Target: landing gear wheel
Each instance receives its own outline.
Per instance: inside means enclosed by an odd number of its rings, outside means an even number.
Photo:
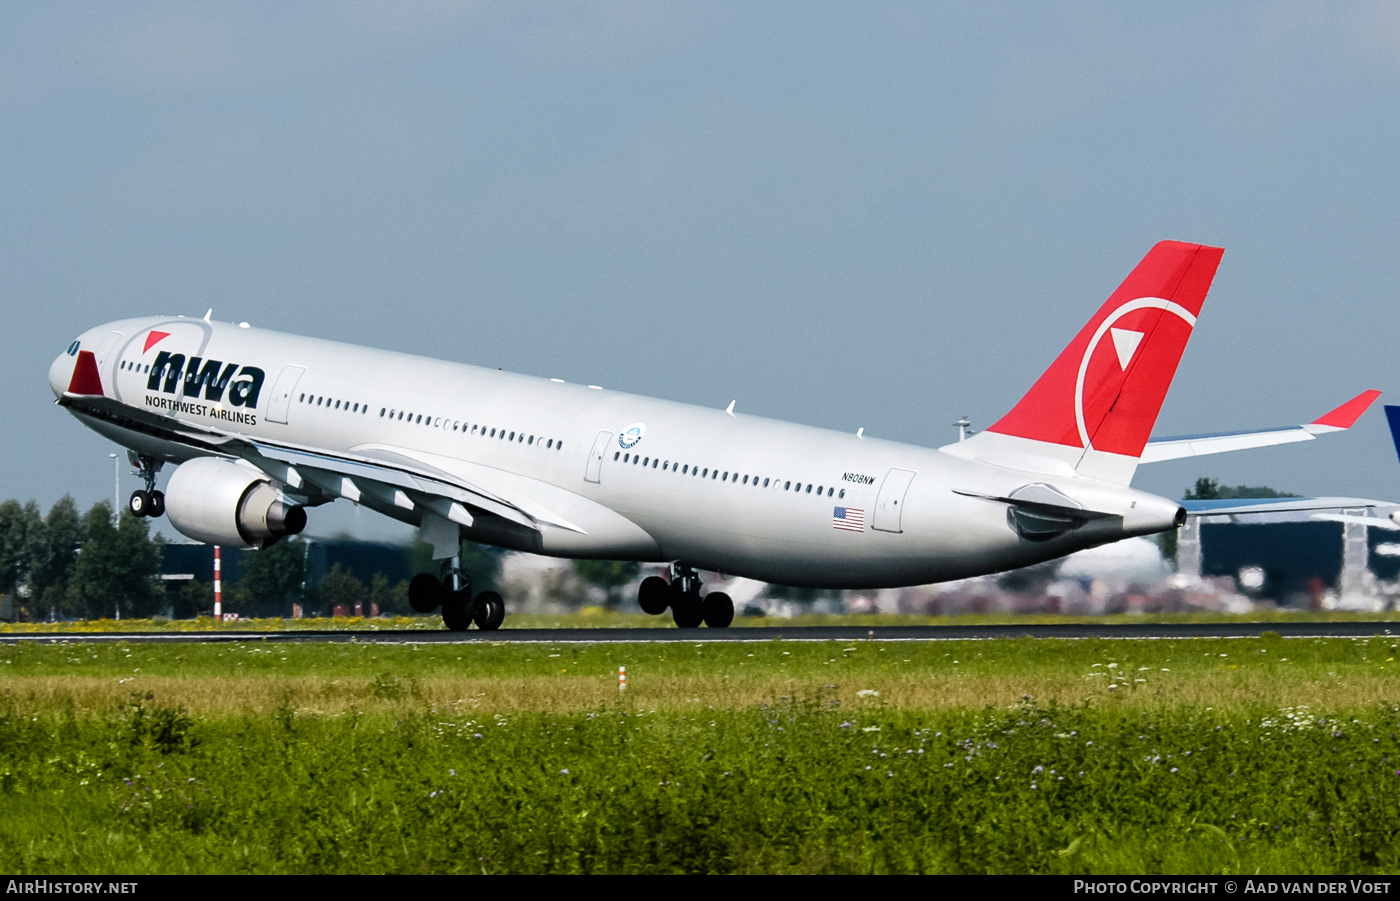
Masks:
[[[477,596],[476,601],[474,619],[479,629],[483,631],[493,631],[499,629],[505,617],[505,606],[502,597],[494,591],[483,591]]]
[[[671,601],[671,586],[663,577],[651,576],[642,581],[639,588],[639,604],[644,613],[655,616],[664,613]]]
[[[152,503],[150,496],[145,491],[137,490],[132,493],[129,500],[128,507],[130,512],[137,517],[144,517],[150,514]]]
[[[698,593],[683,592],[679,590],[674,590],[671,601],[673,619],[677,627],[683,629],[689,629],[698,628],[703,621],[703,606]]]
[[[732,622],[734,615],[734,606],[731,598],[723,592],[711,592],[705,596],[702,602],[703,618],[706,625],[711,628],[727,628]]]
[[[442,618],[447,629],[456,632],[462,632],[467,631],[472,623],[476,607],[472,600],[469,590],[465,591],[460,590],[449,593],[442,603]]]
[[[433,575],[424,572],[414,576],[409,585],[409,599],[410,605],[417,613],[428,614],[437,609],[445,600],[447,593],[441,581]]]
[[[156,490],[149,491],[150,509],[148,515],[154,518],[158,518],[164,515],[165,511],[165,500],[163,492]]]

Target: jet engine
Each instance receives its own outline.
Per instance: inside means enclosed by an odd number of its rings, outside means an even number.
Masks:
[[[206,543],[232,547],[268,547],[284,536],[300,533],[308,521],[304,508],[284,501],[273,483],[260,472],[227,460],[202,456],[181,464],[169,478],[165,494],[166,513],[173,526],[187,537]]]

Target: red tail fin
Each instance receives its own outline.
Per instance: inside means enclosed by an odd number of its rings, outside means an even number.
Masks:
[[[1138,459],[1148,440],[1223,253],[1224,249],[1164,240],[1153,248],[1015,407],[987,431]]]

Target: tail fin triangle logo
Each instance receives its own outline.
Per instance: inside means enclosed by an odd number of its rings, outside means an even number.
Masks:
[[[1121,370],[1126,370],[1144,335],[1143,332],[1117,328],[1111,328],[1110,331]]]

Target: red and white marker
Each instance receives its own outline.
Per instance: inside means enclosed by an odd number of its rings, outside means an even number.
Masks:
[[[625,691],[626,687],[626,670],[625,666],[619,666],[619,691]]]
[[[214,546],[214,618],[217,622],[222,620],[222,606],[221,601],[222,597],[221,586],[221,550],[219,546]]]

